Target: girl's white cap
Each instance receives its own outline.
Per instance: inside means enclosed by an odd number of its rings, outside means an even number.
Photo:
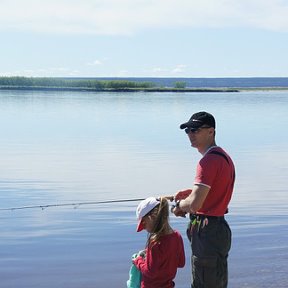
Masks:
[[[140,202],[136,210],[136,215],[138,222],[137,228],[136,231],[139,232],[143,230],[144,228],[142,221],[142,218],[146,215],[158,205],[160,204],[160,201],[154,197],[149,197],[144,200]]]

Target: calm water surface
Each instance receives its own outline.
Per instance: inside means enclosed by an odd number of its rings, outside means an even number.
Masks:
[[[196,164],[200,157],[196,151],[190,147],[187,137],[179,128],[179,124],[187,120],[194,111],[206,110],[215,115],[217,122],[217,144],[226,149],[234,159],[237,171],[237,182],[227,218],[233,231],[233,244],[229,259],[230,277],[229,288],[256,287],[288,287],[288,241],[287,208],[288,136],[286,132],[288,124],[288,92],[210,93],[125,93],[84,93],[24,92],[1,91],[0,96],[0,208],[134,198],[173,194],[179,189],[191,187]],[[1,288],[16,287],[57,287],[61,288],[126,287],[131,255],[144,247],[147,235],[143,233],[136,233],[135,208],[138,203],[129,203],[22,210],[0,211],[1,228],[0,249],[0,270]],[[189,287],[190,277],[190,249],[185,238],[187,262],[186,268],[178,270],[176,282],[179,288]],[[186,219],[177,219],[171,215],[171,225],[185,236]]]

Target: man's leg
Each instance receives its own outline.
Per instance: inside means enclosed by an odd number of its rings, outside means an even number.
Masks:
[[[231,245],[231,231],[226,221],[221,219],[221,221],[216,219],[209,219],[208,225],[203,226],[202,221],[193,227],[191,243],[192,251],[192,256],[191,260],[192,264],[192,288],[227,288],[228,280],[227,258]]]

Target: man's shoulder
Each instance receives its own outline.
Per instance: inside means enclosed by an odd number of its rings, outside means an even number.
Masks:
[[[228,164],[233,162],[231,158],[227,152],[222,148],[218,146],[215,146],[208,150],[199,162],[199,165],[203,167],[208,166],[207,169],[209,166],[212,170],[213,162],[216,166],[221,164],[222,163],[227,162]]]
[[[216,147],[207,152],[208,158],[211,155],[217,155],[223,158],[229,163],[231,160],[230,156],[229,155],[223,148],[219,147]]]

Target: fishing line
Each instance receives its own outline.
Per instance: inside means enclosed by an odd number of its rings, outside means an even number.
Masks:
[[[138,198],[136,199],[124,199],[116,200],[96,201],[85,202],[69,203],[41,205],[38,205],[24,206],[5,208],[0,208],[0,211],[12,211],[17,210],[32,209],[39,208],[43,210],[47,208],[54,207],[74,206],[74,208],[76,208],[83,205],[93,205],[102,204],[119,203],[126,202],[141,201],[145,199],[143,198]]]

